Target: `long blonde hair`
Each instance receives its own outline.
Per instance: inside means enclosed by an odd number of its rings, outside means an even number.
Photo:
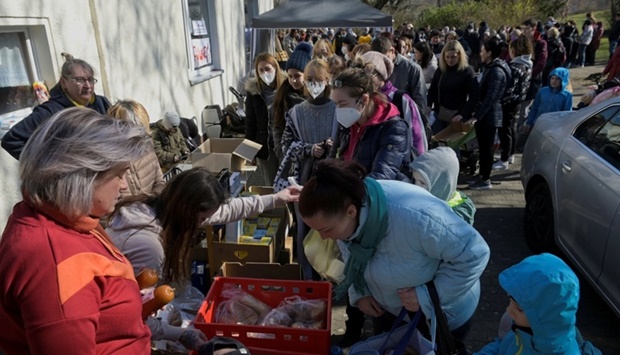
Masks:
[[[132,100],[119,100],[113,105],[108,109],[107,114],[111,117],[129,121],[135,124],[143,126],[148,134],[150,135],[150,118],[144,106],[136,101]]]
[[[459,61],[456,66],[458,71],[465,70],[468,66],[468,58],[466,54],[462,45],[456,40],[453,40],[446,43],[441,52],[439,60],[439,67],[442,72],[446,72],[448,68],[445,58],[446,53],[450,51],[458,52],[459,57]]]

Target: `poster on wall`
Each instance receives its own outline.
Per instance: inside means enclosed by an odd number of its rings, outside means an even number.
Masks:
[[[192,43],[194,60],[194,70],[202,68],[212,64],[212,60],[210,42],[210,38],[196,38],[192,39]]]

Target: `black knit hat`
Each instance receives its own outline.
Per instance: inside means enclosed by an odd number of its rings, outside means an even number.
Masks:
[[[295,48],[293,52],[290,56],[286,64],[285,70],[292,69],[296,69],[304,72],[305,67],[311,59],[312,57],[313,46],[306,42],[300,42]]]

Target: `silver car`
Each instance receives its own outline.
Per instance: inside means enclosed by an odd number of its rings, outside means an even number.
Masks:
[[[620,97],[578,111],[550,113],[539,117],[528,139],[522,159],[521,180],[525,190],[526,206],[524,216],[524,230],[528,245],[533,252],[551,251],[556,245],[573,263],[620,318]]]

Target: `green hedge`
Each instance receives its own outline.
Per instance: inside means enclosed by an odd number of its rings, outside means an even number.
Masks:
[[[482,1],[469,0],[458,3],[454,2],[438,7],[432,7],[424,9],[420,14],[416,22],[416,28],[429,25],[433,28],[441,28],[447,25],[462,29],[470,22],[478,23],[485,20],[490,27],[496,29],[502,25],[508,25],[512,26],[520,24],[526,19],[530,17],[534,17],[542,20],[546,20],[546,15],[542,16],[540,8],[541,0],[500,0]]]

